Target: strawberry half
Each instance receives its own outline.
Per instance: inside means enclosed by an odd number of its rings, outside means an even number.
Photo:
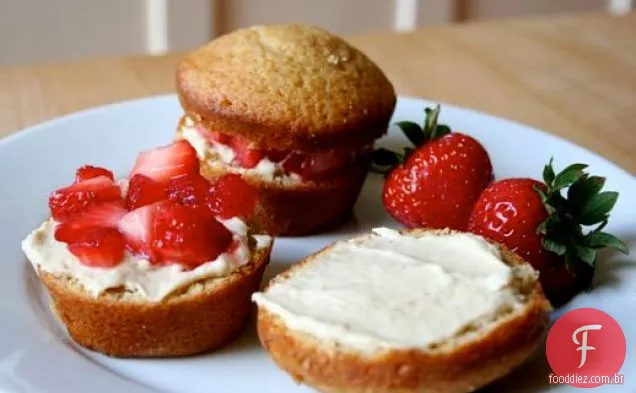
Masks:
[[[63,222],[82,212],[86,211],[93,206],[101,203],[120,200],[121,198],[121,190],[108,176],[98,176],[57,190],[51,193],[49,200],[49,206],[53,219],[59,222]]]
[[[540,273],[539,279],[548,298],[556,308],[568,302],[577,294],[591,287],[598,249],[608,247],[626,254],[630,251],[626,244],[611,234],[602,231],[609,219],[609,214],[616,202],[618,193],[601,190],[606,180],[602,177],[590,176],[583,171],[588,165],[582,164],[572,164],[556,175],[551,161],[544,167],[543,182],[527,178],[504,179],[493,183],[486,188],[475,205],[469,221],[468,230],[502,244],[529,262]],[[597,226],[593,229],[585,230],[588,226]]]
[[[136,174],[141,174],[159,183],[165,183],[173,178],[199,172],[199,162],[195,149],[185,140],[180,140],[169,145],[160,147],[140,153],[132,170],[129,176],[132,179]]]
[[[207,204],[209,209],[215,214],[223,219],[229,219],[234,217],[249,218],[253,213],[259,198],[258,190],[253,186],[248,183],[238,174],[227,174],[220,177],[211,185],[207,198]]]
[[[111,170],[100,167],[93,166],[89,165],[86,165],[79,168],[76,172],[76,177],[75,184],[83,181],[101,176],[105,176],[109,178],[114,182],[114,176]]]
[[[81,263],[87,266],[103,268],[113,267],[118,265],[123,260],[125,248],[124,238],[117,230],[110,228],[96,228],[83,234],[83,236],[72,243],[68,247],[69,251],[77,257]]]
[[[197,173],[173,179],[167,184],[165,192],[168,198],[176,201],[185,206],[194,207],[206,207],[206,199],[210,184],[204,177]]]
[[[184,206],[174,201],[163,201],[157,207],[152,236],[152,247],[162,261],[179,263],[188,268],[194,268],[201,264],[215,259],[228,248],[232,241],[233,237],[231,232],[215,219],[206,214],[202,210]]]
[[[260,151],[251,147],[251,143],[248,139],[238,136],[234,136],[231,142],[231,146],[235,153],[235,157],[234,159],[240,166],[244,168],[249,169],[256,167],[263,158],[263,156]]]
[[[133,254],[147,259],[152,262],[157,260],[157,256],[152,248],[152,244],[154,225],[157,209],[162,202],[158,202],[153,204],[143,206],[127,213],[118,223],[118,228],[125,238],[126,242],[126,246]]]
[[[283,169],[288,173],[294,173],[306,180],[316,180],[334,173],[346,166],[351,162],[351,151],[347,150],[340,150],[339,149],[316,153],[304,153],[292,152],[282,163]]]
[[[406,148],[404,154],[398,154],[385,149],[377,149],[373,154],[374,164],[389,168],[379,171],[388,174],[383,190],[383,202],[386,209],[392,217],[407,227],[451,228],[457,230],[465,230],[474,204],[483,190],[493,179],[493,169],[488,153],[478,141],[465,134],[454,132],[447,126],[436,124],[440,109],[439,105],[433,110],[427,108],[425,123],[422,129],[418,124],[410,122],[401,122],[397,124],[413,144],[415,148]]]
[[[131,210],[160,201],[166,198],[166,194],[163,185],[142,174],[136,174],[129,181],[125,204],[127,209]]]
[[[107,202],[94,206],[86,211],[80,213],[63,223],[59,224],[56,228],[54,235],[56,240],[68,243],[79,241],[82,236],[87,232],[97,228],[117,228],[120,221],[127,213],[122,201],[114,201],[112,202]]]

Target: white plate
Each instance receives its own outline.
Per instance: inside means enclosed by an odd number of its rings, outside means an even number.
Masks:
[[[76,168],[87,163],[111,168],[120,176],[127,173],[139,151],[170,142],[181,111],[173,95],[126,102],[94,109],[41,124],[0,141],[0,323],[0,391],[37,393],[60,392],[126,392],[135,393],[164,391],[211,392],[309,392],[309,388],[299,387],[270,361],[258,343],[253,325],[236,342],[220,351],[202,356],[168,360],[116,360],[81,349],[70,340],[63,328],[52,316],[48,307],[47,296],[20,249],[20,241],[47,216],[47,197],[51,190],[70,182]],[[472,111],[442,105],[441,121],[478,138],[490,152],[497,178],[517,176],[539,176],[545,162],[554,154],[558,169],[574,161],[588,163],[592,173],[608,176],[607,189],[621,192],[608,230],[625,239],[632,249],[636,248],[636,179],[601,157],[565,141],[521,125]],[[605,253],[598,276],[599,286],[592,293],[579,296],[566,309],[581,307],[598,307],[614,317],[625,331],[628,356],[621,373],[632,370],[632,375],[625,375],[625,385],[599,388],[595,390],[636,391],[636,309],[636,266],[633,255],[626,257]],[[381,177],[371,174],[356,205],[357,222],[331,233],[303,238],[277,240],[267,278],[304,256],[339,238],[343,238],[378,225],[398,226],[383,212],[380,197]],[[575,391],[566,385],[547,386],[549,370],[543,354],[536,361],[486,390],[526,392]],[[422,120],[424,106],[433,103],[401,97],[393,120]],[[381,143],[385,145],[406,143],[400,133],[394,129]]]

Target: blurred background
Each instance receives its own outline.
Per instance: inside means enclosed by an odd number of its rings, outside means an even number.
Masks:
[[[337,34],[350,35],[389,30],[408,31],[415,28],[502,18],[601,11],[621,14],[631,9],[633,0],[0,0],[0,67],[21,64],[63,61],[89,57],[140,54],[160,54],[170,51],[181,51],[191,49],[219,35],[237,28],[254,24],[295,21],[317,24]]]

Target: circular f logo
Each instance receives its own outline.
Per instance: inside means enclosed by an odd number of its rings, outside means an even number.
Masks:
[[[568,380],[570,385],[578,387],[591,387],[603,385],[604,382],[618,374],[624,362],[626,354],[626,343],[624,334],[621,328],[613,318],[604,312],[591,308],[582,308],[573,310],[565,314],[556,321],[549,332],[546,344],[546,351],[547,359],[555,375],[563,377],[570,376]]]

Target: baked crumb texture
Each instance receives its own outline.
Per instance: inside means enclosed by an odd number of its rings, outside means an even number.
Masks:
[[[263,273],[269,261],[271,247],[257,251],[249,263],[226,277],[208,279],[191,284],[158,303],[147,302],[140,295],[129,293],[122,289],[113,289],[96,298],[83,289],[71,276],[57,276],[41,271],[37,272],[49,292],[55,312],[64,324],[73,340],[84,347],[115,357],[166,357],[190,355],[214,350],[227,344],[241,333],[253,309],[250,298],[252,293],[259,289]]]

